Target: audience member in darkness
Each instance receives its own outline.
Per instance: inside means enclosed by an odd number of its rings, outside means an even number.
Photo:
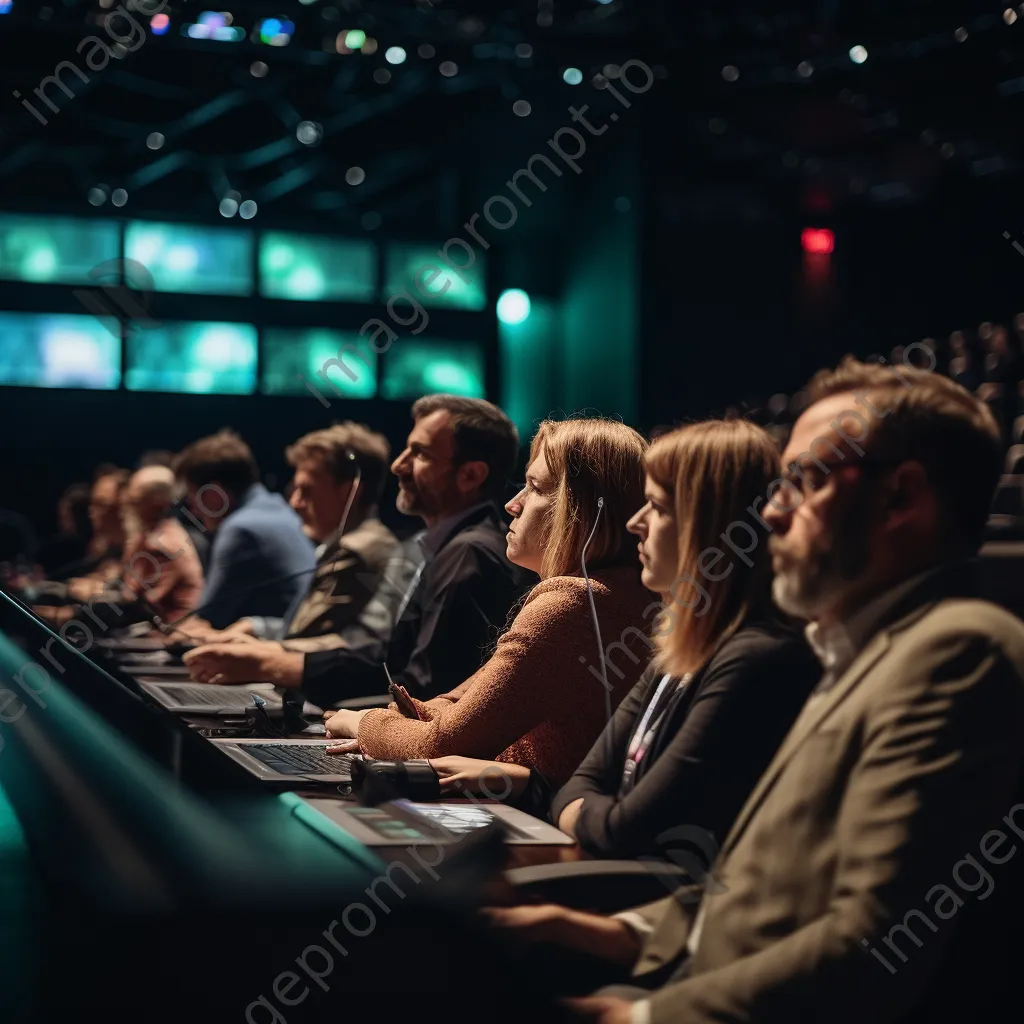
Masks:
[[[55,578],[63,566],[80,561],[85,557],[91,535],[91,526],[89,513],[90,489],[86,483],[75,483],[66,488],[58,501],[58,533],[39,549],[35,560],[47,578]]]

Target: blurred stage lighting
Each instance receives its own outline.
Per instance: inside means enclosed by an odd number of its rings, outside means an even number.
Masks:
[[[301,122],[297,127],[296,134],[298,141],[304,145],[311,146],[318,144],[323,139],[323,129],[321,125],[315,122],[306,120]]]
[[[345,174],[346,183],[352,186],[356,186],[360,184],[364,181],[366,176],[363,168],[356,166],[348,168]]]
[[[740,76],[739,69],[732,65],[728,65],[722,68],[722,76],[725,81],[730,82],[736,82]]]
[[[234,199],[226,197],[219,203],[219,212],[224,218],[229,218],[235,215],[238,211],[238,202]]]
[[[395,65],[401,64],[406,60],[407,54],[404,48],[397,46],[391,46],[385,52],[385,60],[389,63]]]
[[[159,132],[152,132],[147,138],[147,147],[152,150],[158,150],[165,144],[165,136]]]
[[[583,80],[583,72],[579,69],[574,67],[570,67],[565,69],[562,76],[564,82],[573,86],[581,84]]]
[[[161,13],[155,15],[151,18],[150,25],[151,31],[153,35],[164,35],[168,32],[170,25],[170,17],[166,14]]]
[[[239,208],[239,216],[243,219],[251,219],[256,216],[258,209],[257,202],[250,200],[243,201]]]
[[[345,44],[349,49],[356,50],[361,48],[366,41],[366,33],[362,30],[357,29],[349,30],[345,35]]]
[[[863,64],[868,58],[868,51],[863,45],[854,45],[849,52],[849,56],[852,62],[856,64]]]
[[[0,0],[0,15],[10,13],[13,7],[13,0]]]
[[[496,306],[497,317],[503,324],[514,325],[524,322],[530,316],[531,302],[527,293],[523,289],[514,288],[503,291],[498,300]]]
[[[822,255],[834,252],[834,234],[830,229],[816,228],[805,228],[801,235],[801,244],[805,253]]]
[[[111,195],[111,202],[116,207],[123,207],[127,202],[128,198],[128,194],[126,190],[122,188],[115,189]]]
[[[276,46],[287,46],[295,32],[295,26],[291,21],[274,18],[266,18],[258,22],[253,34],[254,41],[257,39],[266,44]]]

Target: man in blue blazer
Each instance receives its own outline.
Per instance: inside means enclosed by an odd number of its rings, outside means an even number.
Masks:
[[[301,521],[282,496],[270,493],[259,481],[258,467],[249,446],[233,431],[225,430],[190,444],[177,458],[176,473],[187,487],[189,517],[200,530],[213,535],[205,588],[195,615],[216,629],[222,629],[245,615],[283,617],[295,599],[306,592],[315,566],[314,545],[303,533]]]

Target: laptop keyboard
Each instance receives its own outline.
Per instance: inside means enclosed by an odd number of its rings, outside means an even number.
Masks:
[[[352,754],[330,755],[326,754],[327,745],[245,744],[241,749],[255,757],[268,767],[282,774],[291,775],[330,775],[350,777],[352,763],[356,755]]]

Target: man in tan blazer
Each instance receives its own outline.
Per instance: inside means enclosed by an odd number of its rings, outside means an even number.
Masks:
[[[1000,462],[998,431],[987,409],[969,393],[937,374],[870,367],[851,360],[811,381],[812,405],[796,424],[784,457],[786,472],[761,512],[773,551],[775,599],[782,609],[812,621],[807,636],[823,663],[823,678],[726,837],[712,873],[715,883],[609,919],[552,907],[495,911],[494,919],[521,934],[591,953],[631,969],[633,983],[575,1003],[579,1016],[609,1024],[814,1021],[861,1024],[909,1018],[979,1021],[981,977],[964,976],[971,950],[986,949],[970,966],[1006,952],[1005,933],[975,927],[984,911],[1006,910],[1016,879],[1015,844],[1024,837],[1024,804],[1014,802],[1024,754],[1024,624],[1001,608],[969,596],[969,557],[977,551]]]

